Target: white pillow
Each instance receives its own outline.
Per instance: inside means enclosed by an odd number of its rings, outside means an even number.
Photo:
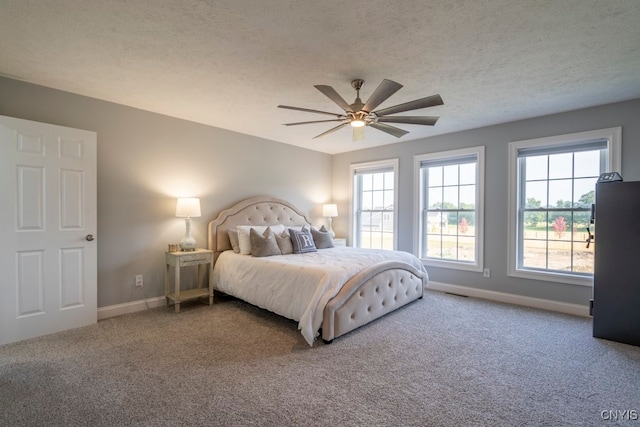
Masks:
[[[251,247],[250,230],[252,228],[262,235],[268,226],[256,226],[242,225],[236,227],[238,234],[238,238],[240,253],[246,255],[251,255]],[[270,226],[271,230],[274,234],[278,234],[285,230],[285,226],[281,224],[277,224],[279,225]]]

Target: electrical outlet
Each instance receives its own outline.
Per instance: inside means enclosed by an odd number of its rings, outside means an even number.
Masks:
[[[139,274],[135,276],[135,286],[138,287],[143,287],[143,275],[141,274]]]
[[[483,272],[483,276],[487,278],[489,278],[491,275],[490,269],[489,268],[485,268]]]

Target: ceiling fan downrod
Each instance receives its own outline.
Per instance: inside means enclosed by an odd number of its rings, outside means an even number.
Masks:
[[[356,98],[353,104],[351,104],[351,107],[355,113],[361,111],[364,105],[365,104],[361,101],[359,92],[362,87],[364,84],[364,80],[360,79],[356,79],[352,80],[351,85],[356,91]]]

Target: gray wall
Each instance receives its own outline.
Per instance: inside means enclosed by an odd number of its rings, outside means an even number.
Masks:
[[[485,267],[491,268],[491,278],[484,278],[481,273],[466,272],[448,269],[428,267],[430,278],[434,281],[575,304],[587,305],[592,292],[590,287],[515,278],[507,276],[508,213],[507,190],[508,158],[508,142],[622,126],[622,175],[626,182],[640,180],[640,100],[625,102],[482,128],[337,155],[333,156],[333,201],[339,205],[340,217],[334,219],[333,228],[338,236],[347,236],[349,231],[350,185],[349,166],[353,163],[393,158],[399,158],[398,231],[398,249],[413,252],[413,235],[418,231],[413,229],[413,155],[484,145],[486,149],[485,202]]]
[[[480,145],[486,146],[485,225],[485,267],[491,268],[492,278],[483,278],[482,274],[430,267],[430,278],[435,281],[585,305],[591,296],[591,288],[507,277],[507,194],[508,142],[618,126],[623,128],[623,176],[626,181],[640,180],[640,100],[631,101],[505,124],[332,156],[279,143],[9,79],[0,78],[0,115],[96,131],[98,135],[98,304],[102,307],[142,299],[133,285],[134,274],[144,274],[146,298],[163,295],[164,264],[163,255],[167,244],[179,241],[184,232],[184,221],[174,217],[175,198],[181,196],[201,197],[203,217],[193,219],[194,236],[201,246],[206,245],[206,223],[219,211],[246,197],[265,194],[288,199],[310,215],[315,223],[322,223],[321,204],[331,200],[339,204],[340,217],[334,219],[333,226],[338,236],[348,235],[349,190],[350,186],[349,164],[399,157],[399,221],[398,250],[413,251],[413,155]]]
[[[177,243],[184,234],[184,219],[174,217],[176,197],[201,197],[202,217],[192,219],[192,231],[200,247],[206,247],[207,222],[220,211],[247,197],[258,195],[273,195],[290,201],[309,214],[314,222],[323,223],[320,206],[331,199],[331,156],[317,152],[77,95],[0,77],[0,115],[95,131],[98,136],[97,181],[98,179],[98,307],[140,300],[142,296],[133,284],[135,274],[145,274],[144,296],[148,298],[164,295],[164,253],[168,243]]]

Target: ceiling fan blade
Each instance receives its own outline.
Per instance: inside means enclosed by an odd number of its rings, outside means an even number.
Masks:
[[[403,136],[409,132],[393,126],[387,125],[383,123],[371,123],[369,126],[392,135],[398,138],[402,137]]]
[[[328,120],[308,121],[302,122],[286,123],[282,125],[289,126],[301,125],[317,123],[334,122],[342,121],[344,119],[330,119],[332,120]]]
[[[403,87],[402,85],[393,81],[386,79],[384,79],[369,98],[366,103],[361,110],[368,112],[374,111],[373,110],[401,88]]]
[[[365,139],[365,132],[364,127],[354,127],[353,130],[353,142],[355,142],[360,141]]]
[[[352,108],[331,86],[321,85],[315,85],[314,87],[316,88],[329,98],[340,107],[347,112],[353,112]]]
[[[341,114],[328,112],[316,110],[297,107],[282,105],[278,105],[278,108],[288,109],[293,110],[307,112],[313,113],[324,114],[341,118],[344,116]]]
[[[327,135],[336,131],[349,124],[348,122],[345,122],[320,134],[314,137],[313,139],[319,138]]]
[[[419,125],[427,125],[431,126],[435,125],[439,117],[435,116],[392,116],[386,117],[379,117],[377,122],[392,123],[414,124]]]
[[[433,95],[428,97],[423,98],[405,103],[390,107],[374,112],[378,117],[383,116],[411,110],[420,109],[440,105],[444,105],[440,95]]]

